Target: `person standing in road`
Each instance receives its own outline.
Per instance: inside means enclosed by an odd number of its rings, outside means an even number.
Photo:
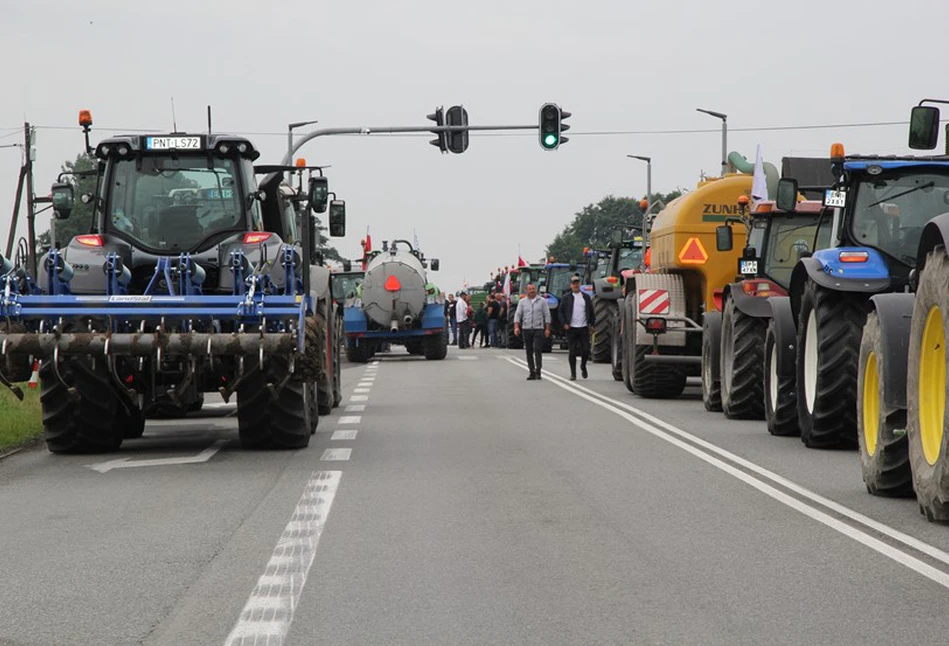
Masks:
[[[450,345],[458,345],[458,324],[456,318],[456,312],[457,302],[456,302],[453,294],[449,293],[445,305],[445,316],[448,322],[451,333]]]
[[[490,294],[487,301],[488,331],[489,346],[495,348],[499,347],[498,333],[498,329],[500,310],[500,305],[499,298],[494,294]]]
[[[483,302],[474,313],[472,317],[475,325],[474,333],[472,337],[472,346],[475,347],[478,341],[479,333],[481,338],[480,348],[484,348],[487,342],[487,311],[485,302]]]
[[[514,332],[515,336],[523,335],[529,370],[528,380],[540,380],[542,376],[542,355],[545,339],[550,337],[551,317],[546,299],[538,296],[536,284],[531,283],[527,284],[527,296],[519,300],[515,316]]]
[[[458,345],[459,349],[465,349],[470,347],[469,340],[469,309],[467,301],[468,295],[463,291],[459,296],[456,306],[456,318],[458,330]]]
[[[559,311],[559,318],[566,335],[569,353],[570,381],[576,381],[576,362],[578,353],[581,359],[581,374],[584,379],[588,378],[587,365],[590,353],[590,328],[595,325],[595,313],[591,297],[580,290],[580,276],[574,275],[571,279],[570,290],[562,299]]]
[[[507,347],[508,342],[507,338],[508,330],[507,332],[508,310],[509,306],[507,297],[502,294],[497,297],[496,303],[498,306],[498,325],[497,323],[498,334],[497,334],[499,343],[497,347]]]

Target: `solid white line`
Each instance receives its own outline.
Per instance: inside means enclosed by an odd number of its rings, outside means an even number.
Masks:
[[[321,457],[321,461],[345,461],[350,460],[352,448],[341,448],[339,449],[326,449]]]
[[[352,402],[365,402],[369,400],[368,396],[364,395],[352,395],[349,401]]]
[[[361,422],[361,416],[341,416],[338,423],[343,424],[357,424]]]
[[[791,496],[715,457],[634,416],[611,403],[585,393],[556,378],[550,381],[555,385],[610,411],[658,438],[682,449],[715,467],[742,481],[768,496],[903,565],[913,570],[949,590],[949,574],[942,571],[834,517]],[[510,359],[511,363],[525,370],[528,368],[515,359]],[[690,434],[679,432],[692,438]],[[609,398],[599,396],[605,400]]]
[[[333,440],[352,440],[356,439],[358,431],[356,430],[335,430],[330,439]]]
[[[893,528],[832,500],[818,494],[776,473],[758,465],[705,440],[680,429],[640,409],[598,393],[580,384],[566,382],[558,375],[553,375],[554,378],[568,384],[573,388],[594,396],[633,413],[677,436],[684,438],[759,475],[835,512],[905,545],[923,553],[949,566],[949,553],[935,547],[901,531]]]
[[[344,412],[364,412],[366,405],[362,404],[354,404],[346,406]]]
[[[371,392],[371,388],[355,388],[353,393],[367,393]]]
[[[258,580],[238,620],[225,642],[226,646],[249,646],[256,643],[280,644],[287,635],[317,549],[321,535],[341,478],[341,471],[319,471],[312,474],[290,520],[279,539],[264,573]]]

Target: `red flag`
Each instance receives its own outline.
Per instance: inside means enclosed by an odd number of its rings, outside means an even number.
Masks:
[[[366,242],[365,249],[365,253],[369,253],[372,249],[370,232],[369,231],[369,227],[367,224],[367,232],[365,240]]]
[[[527,264],[519,254],[518,258],[518,262],[517,266],[519,267],[523,267],[527,266]]]

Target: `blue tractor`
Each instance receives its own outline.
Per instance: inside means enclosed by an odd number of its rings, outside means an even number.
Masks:
[[[88,151],[96,160],[97,191],[81,198],[94,209],[87,230],[35,260],[36,240],[24,241],[14,259],[0,257],[0,280],[4,285],[0,313],[7,323],[0,335],[3,359],[0,380],[17,393],[12,384],[40,360],[41,399],[47,448],[56,453],[113,451],[126,439],[142,436],[146,416],[199,409],[205,392],[219,392],[226,401],[236,393],[240,442],[246,448],[305,448],[321,414],[339,403],[337,316],[329,292],[329,273],[315,244],[315,212],[327,210],[327,178],[310,176],[307,194],[295,191],[282,180],[282,173],[299,169],[253,166],[260,153],[243,137],[220,134],[123,135],[89,146],[90,117],[86,111],[80,114]],[[75,205],[74,185],[62,175],[50,194],[56,218],[68,218]],[[345,230],[345,204],[334,200],[330,213],[330,235],[342,235]]]

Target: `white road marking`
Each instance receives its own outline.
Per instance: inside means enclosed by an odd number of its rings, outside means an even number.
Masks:
[[[85,466],[100,473],[106,473],[113,469],[190,464],[205,463],[220,450],[227,440],[218,440],[196,455],[170,458],[164,458],[137,460],[132,460],[128,458],[121,458]]]
[[[480,357],[468,356],[461,356],[457,357],[458,360],[467,361],[472,361],[480,359],[478,358]]]
[[[765,482],[690,444],[675,436],[686,438],[712,453],[716,453],[746,467],[763,476],[767,470],[635,408],[566,381],[555,375],[551,383],[619,416],[645,431],[689,453],[793,509],[913,570],[945,588],[949,588],[949,574],[942,571],[824,512],[773,487]],[[884,534],[948,564],[949,554],[864,516],[872,525],[865,523]],[[791,490],[811,494],[806,496],[815,502],[821,497],[773,473],[773,478],[765,476],[777,483],[789,482]],[[827,507],[837,512],[838,508],[849,512],[846,516],[855,520],[861,515],[843,506],[828,500]],[[526,362],[511,358],[509,362],[527,371]],[[644,419],[637,417],[622,409],[631,410]],[[910,541],[901,540],[900,535]]]
[[[361,393],[365,394],[370,392],[372,390],[369,388],[355,388],[353,393]]]
[[[374,384],[371,382],[361,382],[357,384],[357,387],[362,388],[371,388]]]
[[[346,461],[350,459],[352,448],[340,448],[338,449],[326,449],[321,457],[321,461]]]
[[[351,404],[345,408],[344,412],[363,412],[366,406],[363,404]]]
[[[341,471],[319,471],[313,473],[293,513],[278,542],[264,573],[259,579],[226,642],[225,646],[250,646],[254,644],[281,644],[288,632],[318,546],[321,535],[341,478]]]
[[[349,401],[352,402],[365,402],[369,399],[367,395],[352,395]]]
[[[335,430],[330,439],[333,440],[352,440],[356,439],[358,431],[356,430]]]
[[[236,408],[236,403],[214,402],[207,403],[203,403],[202,410],[227,409],[232,409]]]
[[[361,416],[341,416],[338,423],[343,424],[359,424],[361,421]]]
[[[365,375],[360,379],[363,381],[374,381],[377,375],[373,375],[369,374],[371,375]]]

